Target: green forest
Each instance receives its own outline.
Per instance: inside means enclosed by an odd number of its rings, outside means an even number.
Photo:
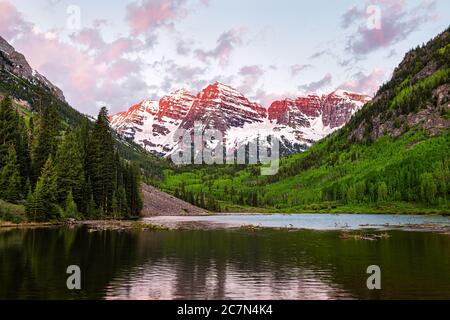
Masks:
[[[340,152],[332,152],[331,142],[337,138],[334,136],[318,144],[306,153],[293,155],[282,159],[280,173],[274,177],[261,176],[258,166],[247,167],[227,166],[168,169],[164,171],[166,178],[161,185],[162,189],[180,196],[187,201],[198,204],[199,195],[207,194],[217,201],[211,206],[205,206],[209,210],[237,211],[292,212],[359,212],[426,213],[449,213],[450,185],[450,132],[431,138],[426,131],[412,131],[397,140],[387,136],[379,139],[368,146],[364,144],[352,144],[347,150]]]
[[[142,201],[140,191],[140,170],[137,165],[123,159],[117,149],[115,139],[110,127],[106,108],[101,109],[94,124],[85,117],[74,126],[63,120],[52,105],[40,107],[36,112],[25,112],[7,95],[0,103],[0,200],[0,219],[20,222],[24,220],[33,221],[50,221],[68,219],[125,218],[138,216],[142,208]]]
[[[213,211],[246,212],[331,212],[366,213],[370,212],[403,213],[450,213],[450,135],[449,128],[450,112],[448,91],[450,66],[448,30],[427,43],[410,51],[394,73],[391,80],[381,86],[374,99],[357,112],[346,126],[314,145],[307,152],[291,155],[280,160],[280,172],[274,176],[260,176],[260,166],[190,166],[164,170],[164,178],[159,187],[194,204],[201,205],[204,193],[212,198],[205,207]]]
[[[133,142],[123,139],[110,129],[106,107],[101,109],[96,120],[92,121],[38,86],[0,70],[0,94],[8,93],[16,99],[28,102],[31,108],[24,108],[7,95],[0,103],[0,220],[41,221],[69,219],[128,218],[139,215],[143,206],[140,183],[145,182],[188,202],[214,212],[283,212],[290,213],[313,212],[450,214],[450,134],[449,79],[450,65],[449,30],[407,53],[390,80],[380,87],[373,100],[361,108],[344,127],[317,143],[305,152],[290,155],[281,159],[279,173],[274,176],[260,176],[260,165],[200,165],[176,167],[166,159],[151,155]]]

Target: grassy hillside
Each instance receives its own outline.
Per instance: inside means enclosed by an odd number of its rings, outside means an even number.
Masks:
[[[450,60],[449,39],[449,29],[425,45],[409,52],[394,73],[392,79],[381,87],[373,100],[362,108],[345,127],[317,144],[306,152],[281,159],[280,173],[269,177],[260,176],[257,166],[199,166],[164,170],[165,178],[159,187],[198,205],[203,194],[210,195],[220,203],[221,210],[228,211],[318,212],[381,212],[404,213],[450,213],[450,138],[449,127],[450,102],[449,65]]]

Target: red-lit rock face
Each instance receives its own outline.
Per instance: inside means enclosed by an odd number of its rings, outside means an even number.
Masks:
[[[323,125],[332,128],[337,128],[347,123],[357,109],[370,100],[368,96],[352,93],[348,93],[344,91],[337,91],[327,95],[322,95],[321,97],[314,95],[310,95],[306,97],[300,97],[294,100],[288,99],[281,101],[276,101],[269,107],[268,112],[269,120],[276,122],[277,124],[284,125],[294,128],[301,126],[306,127],[310,126],[310,121],[315,118],[322,116]]]
[[[153,134],[163,136],[169,135],[174,128],[178,128],[181,122],[186,116],[190,109],[195,99],[195,97],[187,91],[182,89],[173,93],[162,98],[159,102],[159,109],[155,117],[154,122],[152,126]]]
[[[176,91],[172,94],[164,97],[159,101],[159,109],[156,115],[156,117],[159,121],[163,121],[164,117],[176,120],[180,120],[184,118],[187,114],[195,98],[195,97],[187,91],[183,89]]]
[[[216,83],[207,87],[198,94],[189,112],[181,124],[181,128],[188,130],[193,128],[195,122],[201,122],[205,125],[205,129],[213,128],[224,132],[233,127],[243,127],[246,123],[263,122],[266,117],[267,111],[259,105],[251,102],[236,90],[220,83]]]
[[[166,96],[159,101],[144,101],[137,105],[133,106],[126,112],[118,113],[110,118],[112,127],[122,134],[133,139],[154,153],[165,155],[170,154],[176,144],[173,139],[173,134],[178,129],[193,130],[195,122],[201,122],[204,129],[219,129],[225,137],[241,138],[248,141],[260,129],[266,132],[270,130],[280,138],[285,146],[293,151],[304,150],[305,146],[309,145],[347,123],[353,114],[365,103],[369,101],[369,97],[360,94],[337,91],[323,96],[311,95],[294,99],[287,99],[273,102],[267,110],[260,105],[251,101],[232,87],[217,82],[208,86],[195,96],[183,89]],[[294,145],[301,146],[296,148],[291,147]]]
[[[269,107],[268,112],[269,120],[274,121],[278,124],[292,127],[303,126],[309,126],[308,118],[319,117],[321,110],[321,101],[319,97],[315,96],[310,96],[306,97],[300,97],[295,100],[289,99],[281,101],[276,101]]]

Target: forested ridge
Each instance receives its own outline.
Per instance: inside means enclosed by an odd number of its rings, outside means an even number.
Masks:
[[[450,65],[450,31],[448,29],[435,38],[407,53],[403,61],[394,72],[391,80],[381,86],[374,99],[357,112],[346,126],[321,141],[305,152],[282,158],[280,170],[277,175],[265,177],[260,175],[259,166],[192,166],[165,170],[165,178],[159,186],[164,190],[180,196],[190,202],[198,204],[204,194],[213,199],[209,203],[214,204],[210,209],[228,211],[337,212],[450,213],[449,203],[450,197],[450,109],[449,105],[450,97],[449,69]]]
[[[120,157],[113,133],[110,129],[107,108],[101,108],[97,119],[93,124],[86,118],[81,118],[77,126],[62,120],[54,106],[42,105],[37,112],[24,115],[10,97],[6,96],[0,103],[0,197],[3,201],[0,213],[5,220],[19,220],[43,221],[73,218],[78,219],[85,218],[130,217],[139,215],[142,208],[142,202],[140,192],[140,171],[139,166]],[[16,209],[25,205],[26,217],[21,216]]]

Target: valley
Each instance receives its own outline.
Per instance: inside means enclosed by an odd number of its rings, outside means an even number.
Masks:
[[[226,1],[192,0],[50,1],[0,0],[0,300],[146,300],[147,311],[167,318],[193,316],[211,318],[222,315],[284,316],[306,311],[290,300],[450,300],[450,4],[449,0],[331,1]],[[419,303],[410,308],[395,308],[403,315],[420,309]],[[331,308],[318,308],[315,302],[311,310],[316,315]],[[281,300],[285,302],[248,303],[252,300]],[[129,314],[132,309],[119,306],[117,310]],[[54,313],[46,302],[44,313]],[[103,303],[103,307],[112,312],[114,306]],[[177,300],[166,304],[159,300]]]

